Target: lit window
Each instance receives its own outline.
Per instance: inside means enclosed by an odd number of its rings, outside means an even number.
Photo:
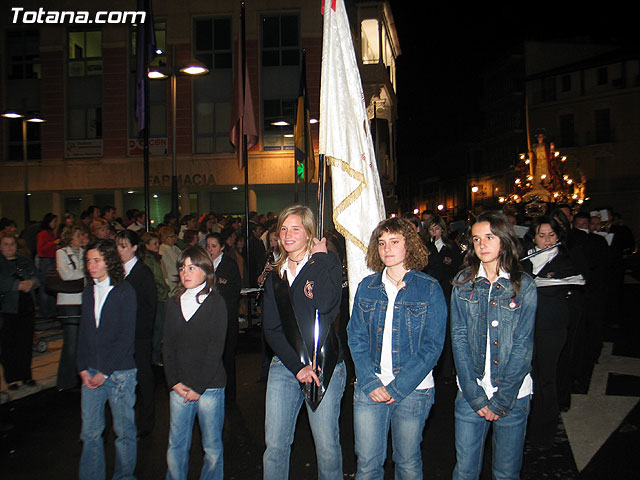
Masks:
[[[363,64],[375,64],[379,62],[380,58],[379,31],[377,19],[367,19],[362,21],[361,26],[362,59]]]

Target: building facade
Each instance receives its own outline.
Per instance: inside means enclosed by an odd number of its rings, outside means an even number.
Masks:
[[[120,216],[130,209],[144,209],[144,179],[142,148],[136,121],[136,36],[131,1],[95,1],[89,6],[79,1],[71,12],[71,2],[53,1],[46,4],[25,0],[2,24],[1,47],[3,63],[0,85],[2,111],[38,112],[47,123],[27,124],[24,136],[21,120],[2,119],[0,123],[0,215],[20,221],[23,217],[21,197],[29,191],[31,219],[40,219],[47,211],[78,213],[90,205],[115,205]],[[150,67],[174,71],[195,59],[209,67],[209,73],[195,78],[176,74],[175,113],[169,80],[149,80],[150,122],[150,216],[157,222],[171,209],[170,193],[175,143],[175,158],[181,214],[210,212],[240,214],[244,212],[244,171],[238,165],[229,137],[237,40],[240,26],[240,2],[230,0],[173,2],[166,0],[153,2],[157,53]],[[256,0],[246,3],[246,54],[254,109],[259,132],[259,144],[249,152],[250,209],[262,212],[278,211],[296,199],[305,202],[304,185],[296,182],[293,134],[303,52],[306,58],[307,85],[312,119],[319,117],[322,28],[321,2]],[[396,117],[395,60],[400,51],[388,2],[347,2],[367,103],[376,134],[379,168],[386,196],[393,199],[395,180],[394,122]],[[311,178],[308,200],[315,204],[315,187]],[[317,161],[318,124],[312,126]],[[89,9],[84,20],[79,17],[84,9]],[[110,20],[114,23],[98,23],[98,18]]]

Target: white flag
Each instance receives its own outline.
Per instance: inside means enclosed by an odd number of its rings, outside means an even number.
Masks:
[[[324,16],[320,108],[319,154],[324,154],[327,163],[331,168],[333,209],[333,221],[337,230],[345,237],[351,309],[358,283],[371,272],[366,265],[366,252],[372,231],[385,216],[384,205],[362,85],[347,17],[343,0],[327,0],[324,6]]]

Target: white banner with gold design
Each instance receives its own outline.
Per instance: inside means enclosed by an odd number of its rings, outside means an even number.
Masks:
[[[333,208],[333,221],[336,229],[345,237],[351,308],[358,284],[370,271],[366,265],[366,251],[372,231],[385,216],[384,205],[360,75],[357,64],[349,25],[343,0],[332,0],[324,3],[324,21],[321,80],[319,153],[325,155],[326,162],[331,168]]]

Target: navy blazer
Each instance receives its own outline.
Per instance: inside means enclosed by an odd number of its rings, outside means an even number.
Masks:
[[[79,372],[92,368],[110,376],[114,371],[135,369],[134,350],[137,305],[135,289],[125,280],[110,291],[104,303],[101,314],[100,326],[96,328],[94,309],[94,284],[86,286],[82,294],[82,313],[79,326],[77,354],[77,368]]]
[[[150,340],[152,338],[157,304],[157,288],[153,274],[147,265],[139,258],[125,279],[133,286],[136,294],[138,309],[137,308],[136,331],[135,335],[136,339],[146,339]]]
[[[240,274],[239,269],[235,260],[230,255],[223,252],[221,261],[215,271],[216,283],[218,291],[225,301],[227,311],[228,325],[231,326],[233,321],[238,322],[238,302],[240,297],[241,285],[242,280]]]

